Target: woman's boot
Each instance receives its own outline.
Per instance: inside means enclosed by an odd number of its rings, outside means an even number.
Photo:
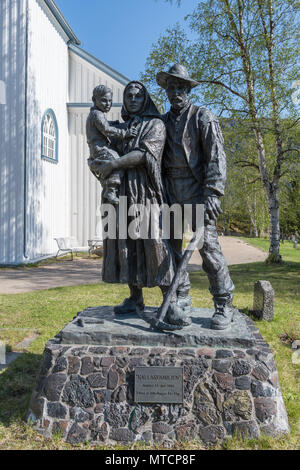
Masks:
[[[125,299],[122,303],[114,308],[114,313],[119,315],[128,314],[137,314],[138,310],[143,310],[145,306],[144,303],[143,299],[142,288],[136,287],[138,286],[129,285],[130,293],[130,297]]]

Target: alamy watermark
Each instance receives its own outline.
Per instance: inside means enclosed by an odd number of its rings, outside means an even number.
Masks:
[[[2,80],[0,80],[0,106],[1,104],[5,105],[6,103],[6,86],[4,81]]]
[[[166,240],[175,239],[182,240],[185,234],[189,234],[191,239],[197,229],[204,228],[204,204],[174,204],[170,206],[167,204],[150,204],[146,205],[137,203],[128,206],[128,200],[126,196],[120,196],[118,206],[110,204],[101,204],[102,228],[102,239],[123,240],[129,239],[134,240],[160,240],[158,239]],[[199,249],[203,247],[203,235],[196,247]],[[194,247],[189,248],[194,250]]]

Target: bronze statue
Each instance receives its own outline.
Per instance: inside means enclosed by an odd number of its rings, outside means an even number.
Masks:
[[[134,126],[137,135],[129,140],[122,140],[114,143],[115,149],[121,157],[99,165],[93,164],[93,170],[99,171],[104,179],[108,178],[113,172],[122,170],[124,174],[121,180],[118,197],[127,197],[127,207],[143,206],[147,208],[151,205],[161,205],[164,201],[163,190],[161,178],[161,160],[166,138],[166,129],[161,116],[143,84],[137,81],[132,81],[125,87],[122,117],[125,122],[124,128],[129,134]],[[173,254],[168,240],[164,240],[160,237],[143,239],[138,236],[136,240],[129,237],[123,239],[117,235],[116,239],[105,238],[102,277],[104,282],[115,283],[125,283],[129,285],[130,295],[123,303],[115,308],[115,314],[135,314],[145,308],[141,288],[159,286],[165,296],[175,274],[174,268],[175,264]],[[185,317],[177,305],[175,296],[171,301],[167,313],[166,322],[182,326],[190,324],[190,320]],[[129,216],[128,225],[132,221]],[[117,212],[120,206],[116,206]]]
[[[112,158],[107,162],[91,160],[90,167],[93,172],[99,172],[104,182],[113,174],[121,175],[119,187],[113,196],[127,196],[127,208],[141,206],[147,208],[152,204],[162,205],[165,201],[170,205],[179,204],[184,209],[185,203],[193,207],[192,230],[198,233],[195,214],[197,204],[205,204],[204,244],[199,250],[203,260],[203,269],[207,273],[215,307],[210,327],[220,330],[228,328],[233,318],[234,310],[232,303],[234,286],[218,240],[216,220],[221,211],[220,198],[224,193],[226,174],[226,159],[222,134],[218,120],[208,109],[196,106],[190,103],[188,95],[191,89],[199,84],[190,78],[184,66],[176,64],[167,72],[160,72],[157,76],[157,83],[166,90],[172,108],[164,116],[160,115],[144,86],[138,81],[131,82],[125,87],[122,114],[125,123],[119,125],[122,129],[122,138],[112,139],[110,145],[120,158]],[[191,301],[189,293],[190,283],[186,267],[188,256],[183,259],[182,237],[178,239],[172,229],[170,240],[137,237],[136,239],[118,237],[104,239],[103,281],[114,283],[128,283],[131,296],[114,309],[117,314],[142,312],[144,308],[142,288],[159,286],[163,292],[164,302],[152,324],[178,329],[191,323],[189,316]],[[104,202],[108,192],[105,188],[101,197]],[[176,283],[170,287],[177,269]]]
[[[226,261],[219,245],[216,224],[216,220],[221,211],[219,198],[223,195],[226,177],[226,157],[224,151],[224,143],[220,126],[218,120],[208,109],[196,106],[190,103],[188,95],[191,89],[200,84],[196,81],[191,79],[185,67],[179,64],[175,64],[166,72],[157,73],[157,83],[165,89],[171,105],[170,111],[165,114],[164,119],[167,132],[167,136],[162,163],[163,180],[169,204],[204,204],[206,209],[205,220],[204,242],[203,247],[199,250],[203,260],[203,268],[208,277],[215,307],[211,325],[213,329],[226,329],[232,321],[234,310],[232,304],[234,286],[229,273]],[[184,271],[177,292],[178,306],[187,311],[192,303],[189,295],[190,285],[188,273]],[[182,241],[171,237],[171,242],[177,266],[183,256]],[[197,227],[193,226],[194,232]]]

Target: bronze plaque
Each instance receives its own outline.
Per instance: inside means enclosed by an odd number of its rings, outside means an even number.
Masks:
[[[135,403],[161,403],[168,404],[170,403],[183,404],[183,367],[136,367],[135,372]]]

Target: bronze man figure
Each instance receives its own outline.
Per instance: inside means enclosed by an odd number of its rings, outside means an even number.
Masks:
[[[166,90],[171,106],[170,111],[165,114],[164,119],[167,131],[167,138],[162,163],[162,171],[165,188],[169,204],[205,204],[205,226],[203,247],[199,250],[203,260],[203,269],[207,274],[210,285],[210,291],[213,296],[215,311],[212,319],[211,328],[220,330],[225,329],[231,324],[234,311],[232,304],[234,286],[228,270],[227,264],[218,241],[216,225],[216,220],[221,211],[219,198],[224,194],[224,188],[226,177],[226,157],[224,151],[224,143],[218,119],[208,109],[196,106],[190,103],[188,96],[191,89],[199,84],[190,78],[186,68],[180,64],[176,64],[167,72],[161,72],[157,74],[157,83]],[[189,294],[190,286],[189,277],[186,271],[181,279],[177,294],[178,306],[188,312],[191,301]],[[172,237],[171,242],[177,265],[183,255],[182,241]],[[194,232],[197,227],[193,226]]]

